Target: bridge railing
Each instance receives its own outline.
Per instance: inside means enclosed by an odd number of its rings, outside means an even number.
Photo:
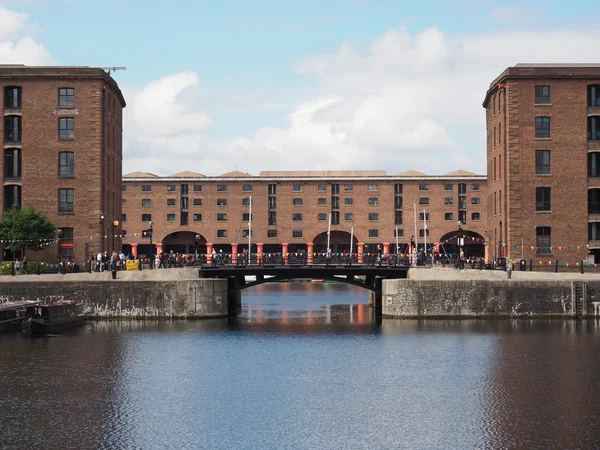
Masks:
[[[285,254],[281,253],[245,254],[240,254],[234,255],[220,252],[214,256],[207,257],[198,259],[194,265],[219,267],[220,266],[235,267],[258,266],[299,266],[314,265],[329,266],[327,265],[344,266],[356,265],[365,266],[407,266],[411,264],[411,260],[409,255],[397,255],[391,254],[387,255],[369,254],[336,254],[329,256],[324,253],[319,253],[310,255],[305,252],[289,253]]]

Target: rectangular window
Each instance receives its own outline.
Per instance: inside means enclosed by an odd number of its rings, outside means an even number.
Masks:
[[[551,211],[551,187],[536,187],[536,211]]]
[[[176,190],[176,186],[174,185],[168,185],[167,187],[167,191],[170,192],[175,192]]]
[[[368,220],[371,221],[375,221],[379,220],[378,215],[378,213],[369,213],[368,216]]]
[[[74,139],[74,118],[59,118],[59,139]]]
[[[269,184],[268,187],[268,194],[271,195],[276,195],[276,184]]]
[[[176,220],[176,214],[174,214],[170,213],[172,214],[167,214],[167,222],[175,222]]]
[[[371,238],[377,238],[379,236],[378,231],[378,229],[369,229],[368,232],[368,237]]]
[[[419,198],[419,204],[422,205],[428,205],[429,203],[429,198]]]
[[[127,205],[127,201],[126,199],[122,199],[122,208],[126,207]]]
[[[227,230],[226,230],[220,229],[222,230],[217,230],[217,237],[220,238],[226,238],[227,236]]]
[[[453,184],[445,184],[444,186],[444,190],[447,191],[453,191]]]
[[[425,220],[428,221],[430,220],[429,215],[429,213],[419,213],[419,220],[421,221]]]
[[[600,116],[590,116],[587,118],[588,124],[588,140],[593,141],[600,140]]]
[[[4,87],[4,105],[5,109],[20,109],[22,106],[22,88],[14,86]]]
[[[267,237],[270,238],[276,238],[277,236],[277,230],[274,230],[271,229],[267,230]]]
[[[317,201],[318,206],[326,206],[327,204],[326,198],[318,198],[318,203]]]
[[[472,213],[471,216],[471,220],[474,221],[480,221],[480,213]]]
[[[347,206],[353,206],[353,198],[344,198],[344,205]]]
[[[339,225],[340,221],[340,215],[339,211],[332,211],[331,214],[331,224],[334,225]]]
[[[368,205],[371,206],[378,206],[379,204],[378,198],[369,198],[368,201]]]
[[[453,198],[449,197],[448,197],[444,199],[444,204],[447,205],[453,205],[454,203]]]
[[[369,184],[368,187],[368,191],[373,192],[378,191],[378,184]],[[401,186],[403,185],[398,185]],[[401,190],[401,187],[400,188]]]
[[[21,176],[21,149],[15,148],[5,149],[5,158],[4,162],[5,174],[5,178],[10,179],[19,179]]]
[[[465,194],[467,190],[466,187],[467,186],[466,183],[459,183],[458,186],[458,193],[461,194]]]
[[[301,238],[302,236],[302,230],[293,230],[292,235],[293,238]]]
[[[331,206],[332,210],[336,210],[339,209],[340,205],[340,201],[339,197],[336,196],[331,198]]]
[[[176,199],[167,199],[167,206],[175,206],[176,204]]]
[[[180,208],[183,210],[187,210],[189,207],[189,198],[187,197],[180,197]]]
[[[394,191],[395,195],[401,195],[403,192],[403,185],[398,183],[394,185]]]
[[[4,185],[4,211],[8,210],[15,206],[21,208],[21,201],[22,197],[21,190],[21,186],[17,185]]]
[[[339,189],[339,184],[333,184],[332,183],[331,188],[332,195],[339,195],[340,190]]]
[[[467,202],[466,201],[466,196],[459,196],[459,209],[462,210],[466,209]]]
[[[146,184],[141,186],[141,191],[144,192],[150,192],[151,190],[151,185]]]
[[[127,220],[127,215],[124,213],[122,213],[121,220],[121,222],[126,222]]]
[[[223,198],[218,198],[216,201],[217,206],[226,206],[227,204],[227,199]]]
[[[276,216],[277,218],[277,214],[275,211],[271,211],[269,212],[268,213],[268,225],[277,225],[277,221]]]
[[[74,88],[60,88],[59,90],[59,94],[58,105],[61,107],[70,107],[74,106]]]
[[[480,205],[480,198],[473,197],[472,199],[471,197],[471,204],[474,205]]]
[[[218,184],[217,187],[217,192],[226,192],[227,190],[227,185],[223,184]]]
[[[223,221],[227,221],[227,214],[225,213],[218,213],[216,219],[217,221],[221,222]]]
[[[74,210],[74,189],[59,189],[59,206],[58,213],[72,213]]]
[[[550,104],[550,86],[547,86],[542,85],[538,86],[535,86],[535,104]]]
[[[276,209],[276,197],[269,197],[268,200],[268,207],[271,211],[272,210]]]
[[[535,118],[535,138],[550,138],[550,117],[542,116]]]
[[[202,214],[198,213],[194,213],[196,214],[193,214],[193,221],[196,222],[201,222],[202,220]]]
[[[327,190],[327,185],[325,184],[319,184],[318,187],[318,192],[326,192]]]
[[[292,217],[293,219],[293,221],[301,221],[303,220],[302,215],[302,213],[293,213]]]
[[[344,217],[345,221],[353,221],[353,213],[345,213]]]
[[[403,207],[403,197],[399,196],[396,196],[395,199],[395,204],[394,202],[395,209],[402,209]]]
[[[251,218],[250,213],[243,213],[242,216],[242,221],[245,222],[250,222],[251,220]]]
[[[453,218],[453,213],[445,213],[445,218],[444,216],[445,221],[451,221],[455,220]]]
[[[22,135],[21,132],[21,126],[22,120],[20,116],[5,116],[4,122],[5,126],[4,131],[4,142],[21,142]]]
[[[251,206],[250,205],[250,199],[248,196],[247,198],[243,198],[242,201],[242,206],[247,207]]]
[[[403,222],[403,212],[401,211],[396,211],[395,214],[395,225],[401,225]]]
[[[402,229],[397,229],[397,227],[394,231],[394,237],[403,237],[404,235],[404,230]]]
[[[345,184],[344,187],[344,191],[349,192],[349,191],[353,191],[353,184]]]
[[[458,219],[462,224],[466,224],[467,222],[466,217],[467,219],[466,211],[459,211],[458,214]]]
[[[600,107],[600,85],[591,85],[589,86],[588,87],[588,107]]]
[[[536,254],[551,254],[551,227],[536,227]]]
[[[194,185],[193,186],[193,191],[196,192],[201,192],[202,190],[202,185],[196,184]]]
[[[74,152],[59,152],[59,176],[63,177],[67,177],[74,176]]]
[[[480,184],[478,183],[473,183],[475,184],[471,184],[471,190],[474,191],[479,191],[480,189]]]
[[[301,198],[293,198],[292,201],[293,206],[302,206],[303,204],[303,199]]]
[[[152,215],[150,214],[142,214],[142,222],[150,222],[152,219]]]
[[[429,237],[429,229],[425,230],[423,229],[419,229],[419,236],[421,237],[425,237],[425,236]]]
[[[254,237],[253,232],[250,232],[250,230],[245,229],[243,230],[242,231],[242,236],[243,238]]]
[[[202,199],[193,199],[193,205],[196,206],[201,206],[202,204]]]
[[[429,184],[427,183],[421,183],[423,184],[419,184],[419,190],[422,191],[428,191],[429,189]]]
[[[326,221],[327,219],[327,214],[325,213],[318,213],[318,221]]]
[[[600,177],[600,152],[589,152],[588,155],[588,177]]]
[[[181,184],[180,187],[180,194],[183,195],[188,195],[189,191],[189,185],[187,184]]]
[[[126,185],[122,185],[121,188],[122,192],[126,192],[127,191],[127,187]]]
[[[303,191],[303,187],[302,184],[293,184],[292,189],[293,192],[301,192]]]
[[[242,192],[252,192],[253,189],[252,184],[243,184],[242,187]]]
[[[142,207],[151,207],[152,205],[152,199],[142,199]]]

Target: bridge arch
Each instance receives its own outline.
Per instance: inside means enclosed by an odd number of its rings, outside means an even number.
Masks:
[[[478,233],[468,230],[463,229],[461,235],[464,240],[464,252],[466,257],[481,257],[485,256],[485,239]],[[440,240],[440,253],[443,254],[445,253],[457,255],[459,254],[458,236],[458,230],[444,234]]]
[[[350,250],[351,237],[353,244],[352,243],[353,252],[357,252],[358,238],[347,231],[337,230],[332,230],[330,234],[330,248],[333,253],[348,253]],[[315,253],[325,253],[327,250],[327,232],[322,232],[313,239]]]
[[[176,231],[178,232],[173,232],[167,235],[162,239],[163,249],[167,253],[172,250],[176,253],[182,253],[184,254],[195,253],[206,254],[206,246],[207,240],[201,233],[190,231]]]

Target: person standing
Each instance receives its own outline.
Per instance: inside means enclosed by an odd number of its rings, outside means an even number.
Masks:
[[[98,272],[102,272],[103,269],[102,262],[103,257],[102,252],[99,251],[96,256],[96,271]]]

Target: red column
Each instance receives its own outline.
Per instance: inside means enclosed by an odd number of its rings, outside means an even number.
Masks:
[[[284,264],[287,264],[288,260],[288,243],[282,243],[282,255]]]
[[[257,243],[257,262],[258,264],[262,264],[263,250],[263,243]]]
[[[437,242],[435,243],[434,244],[434,252],[439,253],[440,251],[440,244],[441,243]]]
[[[157,243],[156,246],[156,254],[159,255],[160,255],[160,254],[163,250],[163,244],[161,243]]]
[[[307,246],[307,263],[309,264],[313,264],[314,260],[313,257],[314,247],[314,243],[308,243]]]
[[[136,243],[132,243],[131,246],[131,251],[134,258],[135,259],[137,259],[138,253],[138,244]]]
[[[364,249],[364,243],[358,243],[357,254],[358,252],[358,262],[359,264],[363,264],[364,262],[364,255],[363,257]]]
[[[238,254],[238,243],[233,243],[231,244],[232,248],[232,264],[237,264]]]
[[[388,256],[389,254],[389,248],[390,244],[384,242],[383,245],[383,256]]]
[[[207,251],[206,255],[207,261],[208,264],[212,264],[212,256],[213,244],[211,243],[207,243]]]
[[[485,264],[488,264],[489,262],[489,244],[490,243],[486,242],[484,244],[484,260]]]

